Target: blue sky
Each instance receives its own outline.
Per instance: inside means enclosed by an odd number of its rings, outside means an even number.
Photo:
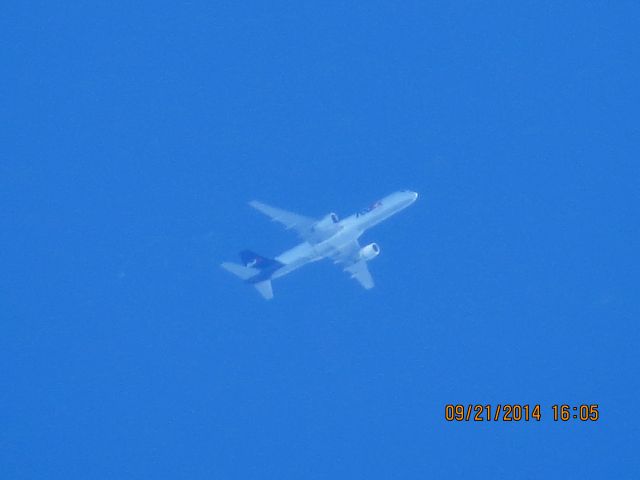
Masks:
[[[9,3],[0,20],[3,126],[0,139],[0,305],[2,309],[0,344],[0,468],[5,478],[220,478],[637,478],[640,474],[638,404],[638,303],[639,5],[635,2],[316,3],[188,2]],[[421,192],[415,205],[363,236],[380,244],[383,253],[370,264],[377,288],[367,292],[329,263],[314,264],[274,283],[275,300],[268,302],[217,266],[247,247],[270,257],[295,244],[295,239],[246,205],[252,198],[315,217],[333,211],[344,217],[393,191],[407,188]],[[446,423],[443,416],[446,403],[541,403],[543,418],[539,423]],[[553,422],[551,404],[599,403],[602,419],[597,423]]]

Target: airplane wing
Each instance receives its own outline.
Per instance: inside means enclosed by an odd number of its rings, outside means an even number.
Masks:
[[[367,266],[367,262],[365,260],[361,260],[344,269],[350,273],[351,273],[351,277],[355,279],[366,289],[370,289],[374,287],[374,282],[372,277]]]
[[[359,252],[361,248],[357,240],[354,240],[343,247],[336,250],[335,254],[331,256],[335,263],[344,265],[344,270],[350,273],[352,278],[356,280],[366,289],[370,289],[374,287],[374,282],[367,265],[366,261],[359,258]]]
[[[248,203],[262,213],[270,217],[272,221],[276,221],[285,226],[287,230],[291,229],[296,231],[302,239],[306,239],[310,236],[312,226],[316,223],[315,219],[270,206],[257,201],[252,201]]]

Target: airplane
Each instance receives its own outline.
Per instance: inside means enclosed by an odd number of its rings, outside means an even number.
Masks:
[[[366,289],[373,289],[374,283],[366,263],[380,254],[380,247],[375,242],[362,247],[357,240],[368,229],[378,224],[412,204],[418,197],[418,193],[405,189],[391,194],[341,221],[335,213],[330,213],[319,220],[283,210],[257,201],[250,201],[249,205],[285,226],[287,230],[294,230],[303,242],[274,258],[266,258],[247,249],[239,253],[243,265],[225,261],[220,266],[255,287],[262,297],[268,300],[273,298],[272,280],[283,276],[307,264],[328,258],[338,264]]]

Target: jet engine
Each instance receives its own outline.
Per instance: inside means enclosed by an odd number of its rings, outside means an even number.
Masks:
[[[332,229],[333,225],[338,223],[339,221],[337,214],[333,213],[329,213],[315,224],[313,227],[313,231],[321,231],[325,230]]]
[[[367,245],[360,250],[359,255],[360,259],[367,261],[369,261],[376,257],[380,252],[380,248],[377,243],[372,243]]]

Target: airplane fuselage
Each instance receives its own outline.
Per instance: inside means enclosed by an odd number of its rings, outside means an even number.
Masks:
[[[305,265],[331,256],[350,243],[355,241],[367,230],[399,212],[413,203],[417,198],[417,193],[410,191],[399,191],[391,194],[376,202],[369,207],[359,212],[341,220],[336,225],[336,232],[327,238],[316,241],[306,241],[284,252],[274,259],[284,265],[269,274],[271,279],[279,278]]]

